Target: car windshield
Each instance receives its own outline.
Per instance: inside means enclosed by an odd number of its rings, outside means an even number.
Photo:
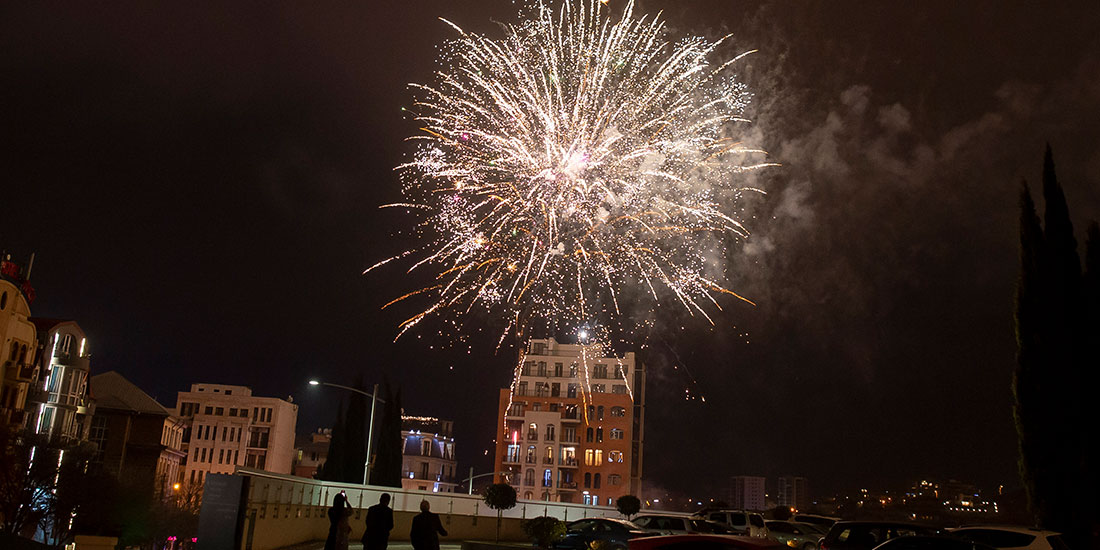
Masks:
[[[749,519],[752,526],[757,527],[766,527],[762,516],[756,514],[752,514]]]

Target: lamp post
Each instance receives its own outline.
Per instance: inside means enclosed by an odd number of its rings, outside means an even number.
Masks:
[[[342,389],[354,392],[371,398],[371,411],[369,419],[367,448],[363,482],[364,486],[368,484],[370,471],[372,446],[373,430],[375,408],[376,402],[380,402],[385,403],[385,401],[376,397],[378,390],[378,384],[373,384],[373,393],[369,393],[359,389],[347,386],[325,382],[314,379],[309,381],[309,384],[313,386],[328,386]]]

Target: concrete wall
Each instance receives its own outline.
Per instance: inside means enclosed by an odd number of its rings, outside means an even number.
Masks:
[[[343,490],[355,511],[351,517],[352,539],[357,541],[363,534],[366,508],[377,503],[382,492],[392,494],[391,506],[394,510],[395,526],[390,540],[407,540],[413,516],[418,513],[421,500],[428,500],[434,513],[438,513],[449,534],[443,541],[480,540],[494,540],[496,531],[496,511],[489,509],[480,496],[460,493],[431,493],[420,491],[407,491],[384,487],[334,483],[241,469],[237,474],[249,476],[249,486],[242,539],[242,550],[269,550],[326,538],[329,526],[326,512],[336,494]],[[525,541],[520,525],[523,519],[548,515],[567,521],[590,517],[621,517],[614,508],[549,502],[519,500],[515,508],[502,512],[501,541]]]

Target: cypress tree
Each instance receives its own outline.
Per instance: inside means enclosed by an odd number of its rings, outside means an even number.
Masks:
[[[1082,424],[1088,425],[1086,414],[1092,412],[1084,405],[1091,397],[1086,372],[1093,370],[1098,355],[1092,352],[1090,322],[1094,310],[1089,306],[1067,201],[1056,175],[1052,152],[1048,144],[1044,158],[1042,184],[1045,207],[1044,223],[1041,228],[1026,184],[1021,196],[1021,268],[1016,300],[1017,366],[1013,379],[1014,409],[1020,448],[1020,472],[1032,512],[1041,526],[1063,532],[1072,547],[1085,547],[1090,535],[1092,490],[1082,490],[1082,484],[1094,488],[1089,449],[1091,430],[1081,430]]]
[[[342,449],[344,456],[344,473],[345,481],[352,483],[362,483],[366,456],[366,437],[368,409],[367,397],[359,393],[353,393],[350,400],[345,419],[346,442]],[[354,387],[361,391],[366,391],[361,373],[357,378]]]
[[[376,422],[375,440],[374,449],[375,454],[371,475],[371,484],[376,485],[395,487],[401,487],[403,449],[403,439],[401,435],[401,394],[400,390],[394,393],[388,379],[384,380],[385,400],[380,420]]]
[[[344,460],[344,454],[342,448],[345,437],[344,421],[345,413],[342,399],[338,406],[336,421],[332,429],[330,441],[325,461],[318,473],[318,479],[329,481],[343,481]]]
[[[1027,184],[1023,182],[1020,199],[1020,272],[1016,294],[1016,314],[1017,364],[1013,377],[1014,415],[1019,445],[1019,471],[1031,510],[1037,515],[1046,508],[1046,499],[1041,489],[1047,485],[1039,476],[1051,470],[1045,462],[1050,456],[1043,451],[1046,445],[1043,428],[1046,423],[1042,371],[1043,350],[1042,315],[1044,300],[1040,274],[1043,252],[1042,230]]]

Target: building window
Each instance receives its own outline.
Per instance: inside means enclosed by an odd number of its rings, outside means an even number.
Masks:
[[[594,465],[598,465],[602,464],[603,456],[603,452],[600,448],[595,450]]]
[[[552,424],[547,424],[546,428],[546,432],[545,441],[554,441],[555,437],[555,426]]]
[[[585,466],[591,466],[595,465],[595,450],[591,449],[587,449],[585,452]]]
[[[223,416],[224,414],[224,408],[222,407],[216,407],[215,410],[215,415],[218,416]]]
[[[618,463],[623,463],[623,454],[621,451],[613,450],[608,453],[609,458],[609,462]]]
[[[521,396],[527,396],[527,382],[523,381],[519,383],[516,395]]]
[[[613,427],[610,431],[610,440],[620,440],[624,439],[624,431]]]
[[[545,469],[543,479],[543,487],[552,487],[552,469]]]
[[[621,476],[618,474],[610,474],[608,477],[608,482],[610,486],[617,486],[621,484]]]
[[[508,446],[506,460],[507,462],[518,463],[519,461],[519,446],[513,444]]]
[[[218,463],[222,464],[224,463],[225,455],[225,449],[221,449],[219,453]]]
[[[421,465],[420,478],[423,479],[428,479],[429,462],[422,462]]]
[[[554,376],[557,377],[562,377],[563,373],[563,363],[559,362],[558,362],[554,364]]]
[[[610,413],[611,417],[625,417],[626,409],[622,407],[617,406],[610,408]]]
[[[567,397],[572,398],[577,398],[578,384],[569,384],[567,390]]]
[[[603,431],[602,427],[598,427],[596,430],[596,442],[603,442]]]
[[[523,416],[524,412],[524,403],[513,403],[510,408],[508,415],[511,416]]]
[[[586,429],[586,442],[593,442],[594,438],[593,437],[594,432],[593,428],[590,427]]]
[[[599,473],[595,473],[593,477],[593,487],[591,488],[598,489],[601,487],[601,476]]]
[[[591,388],[593,393],[605,393],[606,389],[605,388],[605,384],[592,384]]]
[[[535,455],[535,446],[530,445],[527,450],[526,463],[532,464],[536,462]]]
[[[534,469],[527,469],[525,474],[524,481],[524,486],[534,486]]]
[[[431,440],[422,440],[422,456],[431,456]]]
[[[600,379],[606,379],[608,376],[608,369],[606,364],[596,364],[593,370],[593,377]]]
[[[614,378],[619,380],[624,379],[624,371],[625,367],[621,364],[616,364],[614,372]]]
[[[206,406],[204,409],[204,414],[207,415],[212,415],[213,413],[213,407],[211,406]]]
[[[561,384],[556,382],[551,384],[551,391],[550,393],[551,397],[560,397],[561,391]]]
[[[527,439],[534,441],[538,439],[538,432],[536,423],[531,423],[528,430]]]
[[[617,384],[613,386],[612,394],[628,394],[627,389],[625,385]]]
[[[547,376],[547,366],[545,361],[539,361],[537,365],[537,375],[543,377]]]
[[[597,407],[597,420],[601,421],[604,420],[605,406],[601,405]]]
[[[584,488],[591,488],[592,478],[591,473],[585,473],[584,478]],[[587,499],[589,498],[586,494],[586,504],[588,503]]]
[[[570,366],[569,375],[572,378],[576,378],[578,374],[578,364],[573,362]]]

